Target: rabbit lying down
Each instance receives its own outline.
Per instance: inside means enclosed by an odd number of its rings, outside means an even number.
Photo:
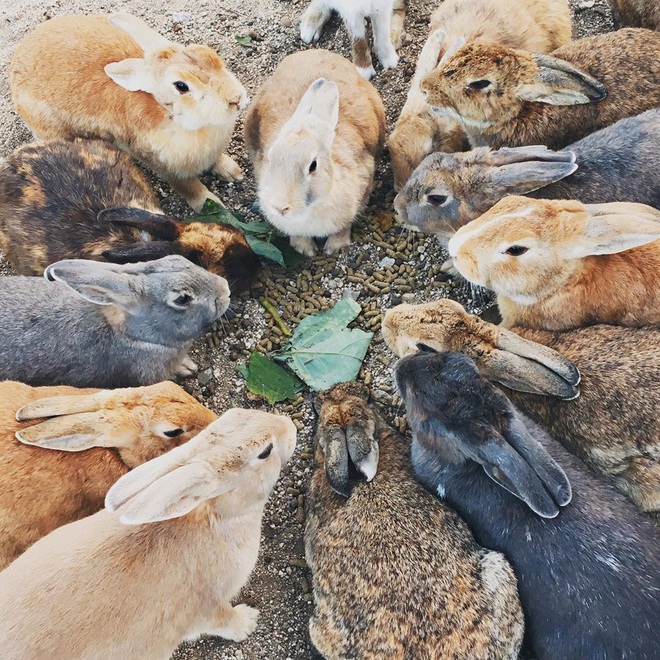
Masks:
[[[656,625],[660,593],[660,537],[654,524],[621,495],[512,406],[504,394],[480,375],[472,359],[457,353],[421,352],[401,359],[395,368],[395,383],[406,404],[408,422],[413,432],[412,463],[419,480],[449,505],[467,522],[478,543],[504,554],[515,570],[526,623],[525,645],[540,660],[555,658],[656,658],[660,642],[660,628]]]

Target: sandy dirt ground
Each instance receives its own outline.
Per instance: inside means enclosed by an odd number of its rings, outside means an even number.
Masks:
[[[310,260],[294,271],[266,268],[256,288],[235,300],[235,316],[198,342],[192,354],[202,371],[182,385],[218,413],[230,406],[267,407],[246,393],[244,382],[234,368],[257,345],[264,351],[276,348],[279,342],[271,320],[258,302],[259,296],[273,296],[285,321],[293,326],[302,317],[317,310],[310,300],[298,295],[302,280],[313,282],[316,301],[326,308],[348,288],[355,292],[366,313],[357,322],[376,333],[360,377],[371,383],[374,397],[394,423],[401,424],[399,403],[392,393],[390,378],[392,359],[380,337],[378,313],[403,300],[419,303],[450,295],[474,311],[481,311],[488,299],[453,282],[443,280],[438,272],[444,257],[434,237],[410,236],[382,221],[392,209],[392,179],[386,154],[380,163],[372,201],[356,225],[355,243],[335,258]],[[302,48],[297,23],[309,0],[127,0],[1,0],[0,5],[0,158],[32,137],[13,109],[8,91],[7,64],[17,42],[40,22],[61,14],[131,11],[172,40],[207,44],[216,49],[253,95],[283,57]],[[306,393],[293,403],[274,406],[277,411],[293,414],[300,428],[298,448],[267,507],[259,564],[240,599],[262,610],[258,630],[240,645],[209,637],[181,646],[175,657],[179,660],[207,659],[298,660],[314,657],[306,628],[312,610],[311,579],[304,561],[303,530],[305,486],[312,469],[312,434],[315,421],[311,395]],[[385,101],[390,129],[402,105],[418,52],[427,34],[429,14],[438,0],[409,0],[405,42],[396,71],[379,72],[373,81]],[[243,148],[240,125],[231,150],[247,173],[244,183],[225,184],[210,176],[204,180],[230,207],[247,214],[255,199],[253,176]],[[612,26],[606,0],[570,0],[574,10],[574,38],[611,30]],[[383,269],[383,258],[395,254],[394,268],[413,264],[403,275],[410,283],[399,291],[396,286],[370,286],[349,282],[347,276],[376,274]],[[348,36],[336,18],[327,28],[320,46],[349,55]],[[167,213],[185,216],[191,211],[166,185],[152,178]],[[239,45],[236,36],[251,36],[251,46]],[[9,274],[8,266],[0,262],[0,273]]]

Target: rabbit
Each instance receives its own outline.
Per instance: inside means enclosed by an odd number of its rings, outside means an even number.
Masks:
[[[403,358],[395,367],[395,380],[406,405],[408,422],[413,432],[412,465],[419,480],[466,521],[479,544],[504,554],[515,570],[525,621],[525,648],[539,660],[562,658],[654,659],[660,646],[660,630],[656,624],[660,595],[660,536],[655,526],[624,497],[512,406],[504,394],[480,375],[472,359],[457,353],[423,352]]]
[[[399,222],[411,229],[436,234],[444,245],[457,229],[486,212],[505,195],[526,195],[533,198],[554,199],[575,199],[587,204],[627,201],[649,205],[660,210],[660,179],[657,174],[656,155],[660,149],[660,109],[654,109],[634,117],[626,118],[579,141],[561,151],[555,152],[542,146],[503,148],[496,151],[481,147],[466,153],[436,153],[426,157],[397,196],[394,203]]]
[[[395,181],[395,189],[399,191],[425,156],[433,151],[455,152],[469,149],[469,142],[460,122],[449,117],[433,114],[420,87],[421,80],[435,69],[448,48],[460,38],[470,42],[498,43],[509,47],[541,53],[548,53],[567,43],[571,37],[571,15],[567,0],[445,0],[433,12],[430,19],[429,36],[420,53],[407,97],[394,129],[387,142]]]
[[[660,211],[645,205],[629,203],[585,204],[571,200],[537,200],[511,195],[503,199],[482,216],[459,229],[448,242],[448,252],[457,271],[471,283],[493,290],[496,294],[503,325],[550,330],[563,330],[598,323],[637,326],[660,322],[660,286],[656,278],[660,267]]]
[[[2,476],[4,483],[0,491],[0,571],[36,541],[58,527],[100,511],[109,488],[129,470],[187,441],[216,419],[216,415],[175,384],[167,381],[146,387],[102,391],[61,386],[36,388],[17,382],[0,382],[0,426],[1,430],[0,462],[4,466]],[[30,497],[31,494],[48,493],[48,497]]]
[[[405,13],[405,0],[312,0],[301,18],[300,33],[302,41],[308,44],[317,43],[321,37],[323,30],[333,11],[339,13],[351,37],[353,61],[360,75],[368,80],[375,75],[365,29],[365,18],[369,18],[372,24],[375,53],[384,69],[395,68],[398,62],[397,48],[401,46]]]
[[[638,328],[598,325],[559,332],[513,328],[513,332],[469,314],[455,301],[442,299],[434,302],[417,305],[402,304],[387,311],[382,322],[383,337],[391,350],[400,357],[416,352],[421,345],[439,352],[454,351],[463,353],[474,360],[483,375],[506,387],[505,392],[515,405],[541,425],[570,451],[607,478],[642,510],[657,517],[660,513],[660,430],[657,423],[657,411],[660,407],[660,326]]]
[[[50,263],[72,257],[123,263],[152,260],[171,254],[180,254],[211,272],[227,279],[233,293],[249,287],[259,270],[259,259],[252,251],[240,231],[228,225],[196,222],[185,223],[163,215],[156,196],[144,175],[128,156],[107,142],[98,140],[77,140],[27,144],[17,149],[0,166],[0,248],[15,271],[21,275],[40,275]]]
[[[315,612],[310,622],[311,641],[324,658],[338,660],[349,658],[433,660],[437,658],[517,659],[524,627],[513,571],[501,555],[476,545],[465,525],[453,511],[439,503],[416,482],[411,469],[408,443],[387,425],[367,403],[368,393],[364,385],[346,382],[319,396],[322,402],[317,437],[316,462],[307,497],[305,540],[307,562],[312,571]],[[350,484],[348,471],[354,468],[369,480]]]
[[[609,0],[612,11],[615,27],[620,28],[625,26],[647,28],[656,30],[660,30],[660,3],[656,0]]]
[[[9,67],[10,88],[16,109],[36,137],[41,140],[72,139],[76,137],[109,139],[151,168],[180,194],[195,211],[200,211],[206,199],[221,202],[197,177],[210,168],[225,180],[241,180],[242,170],[225,152],[231,138],[239,111],[247,106],[248,97],[245,89],[212,48],[193,44],[185,47],[170,41],[147,26],[141,19],[124,12],[107,16],[77,15],[56,17],[41,24],[18,45]]]
[[[578,40],[561,47],[550,55],[529,53],[495,44],[471,43],[447,53],[437,68],[423,79],[420,85],[434,111],[461,121],[472,147],[487,146],[494,148],[543,144],[552,149],[560,149],[625,117],[633,116],[660,105],[660,33],[640,29],[626,29]]]
[[[4,660],[67,658],[168,658],[183,639],[193,639],[205,633],[236,641],[244,640],[256,628],[258,611],[244,604],[230,605],[249,577],[257,558],[263,509],[282,469],[295,449],[296,429],[290,419],[255,410],[231,409],[186,443],[122,476],[107,493],[105,510],[55,530],[34,544],[0,574],[0,603],[3,611],[0,634]]]
[[[353,66],[341,56],[320,49],[295,53],[286,57],[260,89],[249,109],[245,124],[245,143],[255,168],[259,202],[267,218],[275,227],[289,236],[292,247],[308,257],[316,253],[313,237],[328,237],[324,250],[326,254],[332,254],[350,243],[351,224],[368,199],[371,191],[376,161],[384,141],[385,117],[382,101],[374,87],[358,75]]]
[[[120,265],[84,260],[63,260],[50,265],[45,272],[45,279],[18,276],[0,277],[0,306],[4,311],[0,318],[0,380],[16,380],[32,385],[60,385],[107,388],[147,385],[178,376],[189,376],[198,368],[187,355],[190,344],[227,310],[229,303],[229,288],[225,279],[207,272],[177,254],[149,262]]]

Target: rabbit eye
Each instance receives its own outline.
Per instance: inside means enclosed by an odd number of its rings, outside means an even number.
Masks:
[[[309,168],[309,173],[311,174],[315,172],[317,168],[317,160],[315,159],[310,163]]]
[[[267,458],[271,454],[273,447],[273,443],[270,443],[258,456],[259,459],[263,460]]]
[[[485,79],[476,80],[468,83],[468,87],[472,89],[479,90],[483,90],[491,85],[491,81]]]
[[[189,87],[185,82],[181,81],[177,81],[173,83],[175,87],[180,94],[184,94],[188,92],[189,92]]]
[[[166,431],[163,432],[164,435],[169,438],[175,438],[183,434],[184,430],[181,428],[177,428],[172,430]]]
[[[432,195],[427,195],[427,199],[429,203],[435,206],[439,206],[444,204],[448,199],[446,195],[430,194]]]
[[[519,245],[514,245],[506,249],[505,253],[511,256],[516,256],[514,257],[520,256],[528,251],[527,247]]]
[[[437,351],[431,347],[426,344],[422,343],[417,343],[417,349],[422,352],[427,352],[436,353]]]
[[[184,293],[177,296],[173,301],[175,305],[182,307],[189,305],[193,299],[192,294]]]

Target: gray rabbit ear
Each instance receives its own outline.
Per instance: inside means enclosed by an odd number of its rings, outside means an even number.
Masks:
[[[343,429],[335,427],[333,428],[325,429],[318,441],[323,451],[325,462],[325,471],[328,482],[333,490],[345,497],[349,497],[351,492],[349,480],[349,454],[347,446],[345,433]]]
[[[130,285],[130,277],[123,273],[116,270],[116,266],[88,260],[77,260],[73,259],[56,262],[47,267],[44,273],[45,278],[49,281],[59,282],[66,285],[87,301],[100,305],[114,305],[127,309],[136,303],[136,296]]]
[[[487,187],[497,191],[501,196],[510,195],[522,195],[537,190],[562,179],[574,173],[578,167],[576,163],[557,161],[530,161],[521,163],[510,164],[497,167],[492,170],[491,178]]]

